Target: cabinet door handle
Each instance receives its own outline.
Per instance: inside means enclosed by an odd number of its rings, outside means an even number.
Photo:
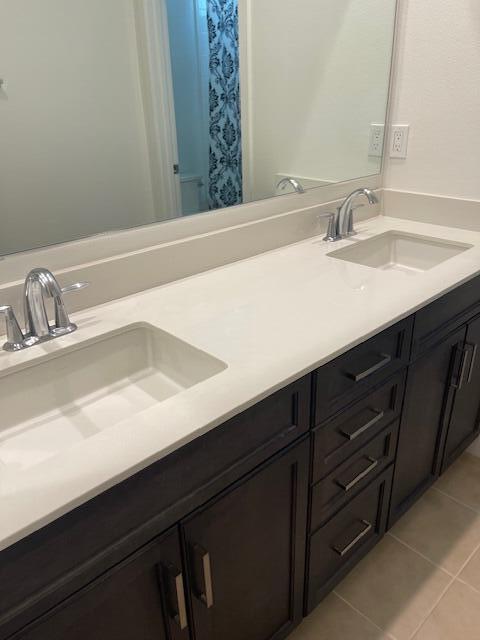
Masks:
[[[478,349],[478,344],[468,344],[468,346],[472,349],[472,353],[470,365],[469,370],[467,377],[467,384],[470,384],[472,380],[473,374],[474,369],[476,361]]]
[[[353,488],[366,477],[379,465],[379,461],[371,457],[367,457],[368,466],[363,470],[349,482],[345,483],[340,480],[336,480],[336,483],[346,492],[350,491]]]
[[[343,557],[353,549],[361,542],[361,540],[367,536],[373,528],[372,524],[366,520],[362,520],[360,524],[362,525],[362,530],[348,543],[344,546],[340,547],[334,545],[333,550],[337,553],[342,557]]]
[[[451,382],[451,386],[458,391],[462,389],[464,384],[466,372],[467,363],[468,349],[462,348],[458,348],[462,354],[461,356],[460,371],[456,382]]]
[[[351,441],[356,439],[366,431],[374,426],[383,419],[385,415],[385,411],[376,411],[372,410],[376,415],[370,420],[353,432],[349,432],[344,430],[340,430],[341,434]]]
[[[183,573],[174,567],[173,565],[169,565],[166,570],[170,579],[174,586],[175,593],[176,607],[171,606],[172,610],[170,616],[182,631],[188,628],[188,621],[186,604],[183,577]]]
[[[213,588],[210,555],[205,549],[198,545],[195,545],[193,549],[195,556],[199,557],[202,567],[204,587],[204,592],[200,589],[198,592],[198,596],[200,600],[206,607],[208,609],[212,608],[214,604]]]
[[[367,378],[375,373],[380,370],[387,365],[392,361],[392,356],[388,354],[383,354],[383,353],[379,355],[380,359],[371,366],[365,370],[359,373],[347,373],[348,376],[356,382],[359,382]]]

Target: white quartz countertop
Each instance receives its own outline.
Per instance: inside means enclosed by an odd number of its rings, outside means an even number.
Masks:
[[[80,328],[75,334],[14,354],[0,352],[0,379],[55,352],[138,322],[149,323],[222,360],[229,366],[216,375],[118,424],[80,442],[65,452],[17,473],[0,466],[0,550],[8,546],[218,425],[294,380],[308,373],[420,308],[449,290],[480,273],[480,233],[379,216],[358,225],[358,236],[332,245],[322,242],[321,236],[84,311],[73,318]],[[326,253],[392,229],[471,244],[473,248],[425,272],[407,273],[391,270],[383,271],[331,258]]]

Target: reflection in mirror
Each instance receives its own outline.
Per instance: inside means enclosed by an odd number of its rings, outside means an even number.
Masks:
[[[100,0],[0,0],[0,20],[3,28],[0,43],[0,255],[208,211],[380,173],[389,81],[396,0]]]

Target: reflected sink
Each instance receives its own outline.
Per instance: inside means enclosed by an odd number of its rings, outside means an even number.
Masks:
[[[473,245],[432,238],[424,236],[396,231],[389,231],[367,240],[359,241],[352,245],[327,254],[330,257],[383,270],[394,270],[413,273],[426,271],[455,256],[473,247]]]
[[[0,379],[0,469],[7,467],[22,470],[39,463],[102,431],[151,407],[223,371],[228,366],[221,361],[163,331],[146,324],[134,324],[116,332],[48,356],[29,367],[10,374]]]

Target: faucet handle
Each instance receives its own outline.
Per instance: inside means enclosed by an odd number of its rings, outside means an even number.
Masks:
[[[327,213],[318,215],[319,220],[323,218],[328,218],[328,227],[326,235],[323,239],[326,242],[334,242],[341,239],[341,237],[338,233],[337,223],[338,217],[338,213],[327,212]]]
[[[74,323],[71,322],[62,298],[56,300],[55,313],[55,327],[50,332],[53,337],[59,337],[76,331],[77,327]],[[90,282],[77,282],[61,288],[62,295],[68,293],[79,291],[89,286]]]
[[[12,307],[8,305],[0,306],[0,315],[4,315],[6,322],[7,338],[7,342],[4,344],[3,349],[11,352],[20,350],[25,348],[24,337],[19,325]]]
[[[90,284],[90,282],[83,281],[85,282],[79,282],[68,285],[62,288],[61,289],[62,294],[74,292],[81,290],[88,287]]]
[[[356,235],[357,232],[355,231],[354,227],[354,223],[353,214],[356,210],[364,207],[366,205],[362,204],[358,204],[352,206],[348,214],[347,236],[351,236]]]

